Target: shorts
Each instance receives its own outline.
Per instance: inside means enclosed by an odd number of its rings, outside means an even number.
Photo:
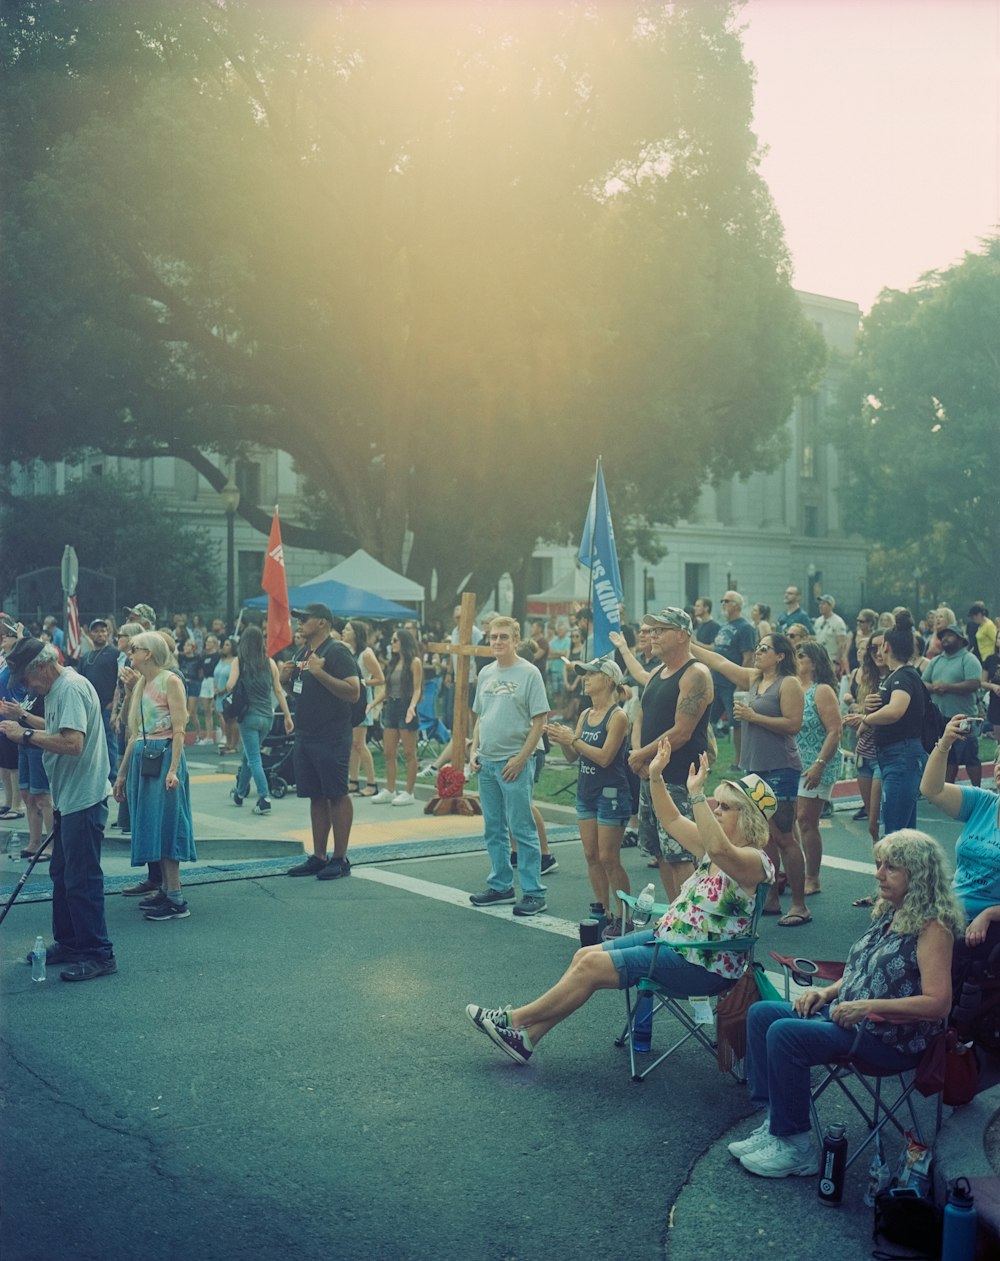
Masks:
[[[599,825],[618,827],[624,828],[632,814],[632,804],[630,789],[618,787],[609,787],[578,797],[576,803],[576,814],[578,819],[585,820],[596,819]]]
[[[978,743],[978,737],[970,736],[954,742],[949,749],[947,762],[951,765],[963,765],[969,767],[977,767],[981,766]]]
[[[730,983],[727,979],[681,957],[668,946],[662,945],[656,955],[657,964],[652,977],[677,997],[712,996],[729,987]],[[654,929],[643,929],[602,944],[602,950],[608,953],[618,973],[620,990],[629,988],[648,975],[653,958],[655,935]]]
[[[804,784],[804,776],[800,778],[797,793],[798,798],[811,799],[819,799],[823,801],[830,801],[832,795],[833,781],[820,781],[819,785],[813,788],[807,788]]]
[[[5,735],[0,734],[0,769],[11,770],[18,770],[18,752],[19,746],[10,740]]]
[[[50,784],[43,765],[43,754],[40,748],[21,744],[18,748],[18,785],[22,792],[27,792],[34,795],[50,795]]]
[[[667,863],[695,863],[694,856],[669,835],[657,818],[651,802],[649,780],[641,780],[638,816],[639,851],[648,856]],[[686,787],[678,785],[667,785],[670,795],[680,813],[689,819],[693,818]]]
[[[214,699],[215,693],[215,686],[214,679],[211,678],[203,680],[200,687],[199,696],[200,699]]]
[[[410,700],[402,698],[387,698],[384,702],[382,711],[381,722],[383,730],[390,729],[418,732],[420,723],[419,717],[415,714],[411,721],[407,722],[405,716]]]
[[[861,756],[856,759],[856,773],[859,778],[876,779],[881,779],[881,769],[876,758],[872,758]]]
[[[299,798],[318,799],[335,799],[348,795],[348,770],[353,736],[351,728],[347,728],[343,736],[312,738],[296,737],[293,748],[293,761],[296,784],[296,793]]]

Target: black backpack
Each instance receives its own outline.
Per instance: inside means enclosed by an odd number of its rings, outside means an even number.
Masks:
[[[926,685],[922,682],[924,707],[921,732],[921,741],[925,752],[930,753],[933,749],[943,734],[947,722],[940,711],[934,703],[932,695]]]

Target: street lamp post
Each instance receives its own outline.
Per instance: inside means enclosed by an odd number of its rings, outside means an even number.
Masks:
[[[240,491],[233,478],[231,469],[229,478],[220,492],[226,515],[227,528],[226,551],[227,630],[231,632],[235,622],[234,519],[240,503]]]
[[[813,615],[813,604],[816,570],[814,563],[810,562],[807,567],[807,594],[806,613],[811,619]]]

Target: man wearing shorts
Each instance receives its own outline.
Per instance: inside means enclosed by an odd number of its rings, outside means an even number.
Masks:
[[[333,615],[327,606],[315,603],[290,613],[298,619],[305,646],[284,669],[296,701],[295,715],[294,764],[297,796],[310,801],[313,854],[286,874],[293,876],[313,876],[324,881],[351,875],[347,854],[353,817],[353,803],[348,791],[348,773],[353,734],[354,708],[361,695],[360,675],[354,658],[347,646],[331,637]],[[327,845],[332,830],[334,847],[332,857],[327,861]]]
[[[658,613],[646,615],[643,620],[651,635],[651,650],[661,663],[647,681],[633,725],[630,767],[640,776],[639,849],[657,861],[661,880],[669,901],[673,903],[682,885],[694,870],[692,856],[675,841],[657,820],[651,800],[647,767],[655,755],[661,736],[669,737],[673,756],[662,774],[678,810],[688,818],[692,818],[686,786],[689,770],[707,750],[709,716],[714,695],[711,671],[693,659],[689,648],[694,625],[685,609],[667,608]]]

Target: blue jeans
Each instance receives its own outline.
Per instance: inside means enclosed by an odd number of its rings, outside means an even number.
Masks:
[[[919,786],[927,756],[919,739],[908,739],[878,748],[877,754],[882,781],[881,815],[885,836],[902,828],[915,828]]]
[[[729,987],[729,981],[685,959],[668,946],[662,944],[656,954],[656,966],[652,978],[674,997],[711,996]],[[648,975],[654,952],[655,934],[654,929],[642,929],[602,944],[602,950],[609,954],[619,976],[619,989],[629,988]]]
[[[108,749],[110,765],[109,780],[113,783],[116,776],[119,764],[118,741],[111,727],[110,710],[102,706],[101,713]]]
[[[108,811],[103,801],[83,810],[65,814],[54,812],[54,833],[50,872],[53,886],[52,924],[54,941],[82,959],[106,960],[114,954],[107,932],[104,904],[104,880],[101,865],[101,848]]]
[[[543,896],[547,889],[541,882],[541,851],[539,838],[531,812],[534,764],[529,760],[516,779],[510,782],[504,781],[502,773],[508,759],[490,760],[480,758],[481,767],[478,778],[479,795],[483,810],[486,849],[491,860],[491,871],[487,881],[488,888],[504,892],[513,887],[513,869],[510,862],[510,835],[514,837],[518,850],[518,873],[522,894],[526,896]]]
[[[258,793],[258,798],[266,798],[268,794],[267,778],[263,769],[261,755],[261,740],[270,733],[274,715],[248,714],[239,724],[243,747],[242,761],[237,774],[236,791],[239,796],[246,797],[252,777]]]
[[[758,1107],[768,1107],[770,1134],[783,1138],[810,1131],[811,1067],[827,1063],[850,1051],[857,1035],[856,1029],[844,1029],[825,1017],[805,1019],[794,1015],[791,1004],[783,1002],[757,1002],[749,1008],[747,1032],[747,1071],[751,1100]],[[917,1065],[921,1057],[902,1053],[867,1032],[862,1032],[856,1058],[875,1067],[902,1072]]]
[[[726,720],[730,727],[736,726],[732,716],[736,685],[726,678],[713,670],[712,675],[714,687],[714,697],[710,720],[713,724],[717,724],[721,719],[723,712],[726,712]]]

